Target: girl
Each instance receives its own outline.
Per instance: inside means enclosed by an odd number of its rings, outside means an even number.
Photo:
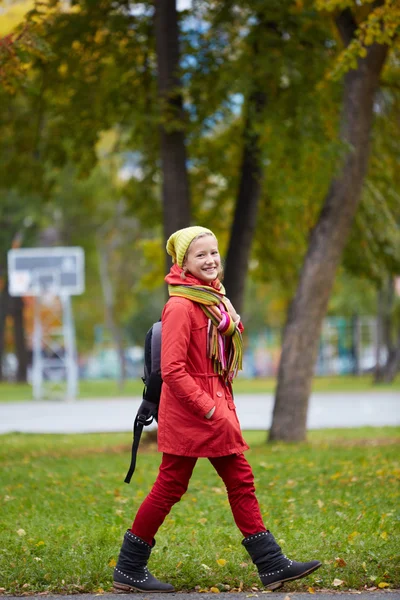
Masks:
[[[114,574],[114,586],[117,590],[151,592],[174,592],[173,586],[159,581],[148,571],[147,566],[156,533],[174,504],[179,501],[187,488],[198,457],[207,457],[225,484],[234,519],[244,538],[242,542],[257,568],[263,585],[270,589],[280,588],[284,582],[305,576],[321,566],[319,560],[300,564],[283,555],[273,536],[265,527],[255,493],[253,472],[243,453],[248,447],[242,436],[233,400],[231,382],[241,367],[242,355],[242,326],[239,315],[224,294],[225,290],[220,282],[221,264],[217,240],[210,229],[197,226],[179,230],[169,237],[166,248],[174,263],[166,279],[170,297],[162,312],[162,334],[161,371],[163,382],[158,418],[158,448],[163,453],[159,473],[151,491],[140,507],[131,529],[126,532]]]

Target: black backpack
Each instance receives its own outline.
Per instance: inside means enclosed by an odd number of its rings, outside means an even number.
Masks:
[[[124,481],[130,483],[136,464],[136,456],[142,432],[144,426],[150,425],[154,420],[158,421],[158,407],[160,399],[162,385],[161,370],[161,321],[154,323],[147,333],[145,338],[144,353],[144,374],[142,378],[144,384],[143,399],[136,416],[133,427],[133,439],[131,455],[131,463],[127,474]]]

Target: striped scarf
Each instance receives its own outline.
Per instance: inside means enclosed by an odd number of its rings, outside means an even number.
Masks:
[[[242,367],[243,347],[242,336],[229,314],[224,298],[225,290],[221,284],[220,293],[215,290],[211,291],[209,286],[193,285],[183,285],[168,285],[169,295],[186,298],[199,304],[209,320],[208,326],[207,355],[212,361],[214,372],[222,376],[225,380],[232,381]]]

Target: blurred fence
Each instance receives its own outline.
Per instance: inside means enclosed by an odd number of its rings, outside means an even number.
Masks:
[[[377,352],[377,325],[375,317],[356,317],[352,318],[330,317],[324,320],[315,371],[317,375],[359,374],[374,370],[378,354],[382,362],[386,360],[385,351]],[[246,333],[243,369],[239,376],[249,378],[272,376],[277,374],[281,350],[282,328],[266,327],[255,335]],[[116,351],[110,339],[102,335],[90,354],[79,356],[79,379],[118,379],[120,372],[120,362]],[[143,348],[136,346],[131,347],[125,343],[125,365],[127,378],[140,378],[143,373]],[[5,379],[14,380],[17,367],[16,357],[8,352],[3,358],[3,373]],[[63,380],[65,376],[62,370],[62,364],[58,365],[56,357],[52,357],[53,364],[49,366],[49,374],[44,373],[45,379]],[[28,380],[31,376],[31,371],[29,367]],[[46,357],[47,363],[51,362],[49,357]]]
[[[377,354],[377,330],[376,317],[355,317],[351,318],[339,317],[329,317],[324,320],[315,371],[317,375],[358,374],[371,371],[375,367]],[[281,347],[283,329],[267,327],[263,331],[248,336],[244,358],[244,368],[241,376],[249,378],[271,376],[276,375],[278,370]],[[381,352],[381,360],[385,360],[385,355]]]

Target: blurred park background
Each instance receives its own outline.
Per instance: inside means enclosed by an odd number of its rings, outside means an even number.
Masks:
[[[87,396],[90,382],[96,382],[97,398],[115,380],[115,395],[140,388],[145,332],[159,317],[167,295],[163,280],[166,270],[165,239],[178,228],[200,223],[216,232],[225,266],[225,286],[245,325],[244,369],[240,377],[251,391],[259,380],[276,393],[274,439],[304,439],[308,399],[315,377],[328,377],[325,389],[363,389],[380,385],[399,390],[400,348],[400,9],[396,0],[273,0],[132,2],[127,0],[3,0],[0,5],[0,374],[2,399],[26,398],[26,387],[20,396],[13,384],[31,382],[34,297],[11,297],[8,290],[7,254],[10,249],[79,246],[85,253],[85,292],[72,300],[81,391]],[[64,379],[62,340],[56,341],[61,311],[58,297],[46,295],[40,307],[44,327],[43,352],[50,361],[45,380],[60,387]],[[46,327],[53,333],[46,342]]]
[[[1,0],[0,15],[0,423],[8,426],[0,443],[0,594],[108,592],[122,536],[157,475],[159,459],[152,434],[144,434],[131,487],[123,483],[130,456],[135,401],[140,402],[144,336],[165,304],[166,238],[175,230],[195,223],[210,227],[218,237],[225,270],[224,286],[244,322],[245,366],[233,389],[246,410],[257,393],[256,431],[245,430],[262,513],[286,553],[299,559],[319,557],[324,567],[310,577],[290,584],[291,591],[399,589],[399,426],[400,377],[400,6],[398,0],[199,0]],[[151,567],[159,578],[172,582],[178,591],[244,591],[252,596],[260,588],[255,570],[244,555],[221,482],[207,461],[200,460],[183,501],[174,508],[157,536]],[[68,343],[79,374],[78,402],[63,403],[66,397],[65,299],[49,288],[38,296],[10,294],[8,260],[11,250],[83,248],[85,284],[83,293],[72,295],[68,331],[75,330],[76,345]],[[124,429],[66,434],[65,423],[83,423],[82,412],[103,404],[124,419]],[[310,392],[324,393],[323,401],[313,395],[309,409],[327,404],[346,424],[306,432]],[[388,422],[350,423],[349,417],[367,404],[379,416],[391,400]],[[32,401],[33,353],[41,363],[45,402]],[[260,431],[267,405],[274,406],[269,433]],[[59,429],[43,436],[43,422],[51,415]],[[38,353],[33,337],[39,316],[42,329]],[[91,412],[91,425],[100,418]]]

